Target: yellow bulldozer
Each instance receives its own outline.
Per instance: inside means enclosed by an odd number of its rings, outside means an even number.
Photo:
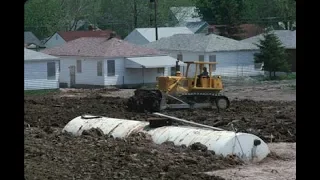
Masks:
[[[197,61],[185,62],[186,66],[186,70],[183,77],[180,71],[179,60],[176,63],[176,72],[175,76],[163,76],[157,77],[157,84],[156,89],[141,88],[136,90],[134,96],[130,97],[127,103],[128,110],[143,112],[147,111],[152,112],[158,112],[162,110],[169,109],[209,108],[215,106],[219,109],[226,109],[230,106],[230,102],[228,98],[220,93],[223,89],[223,84],[220,75],[212,75],[216,62],[201,62]],[[188,77],[188,76],[193,66],[195,71],[193,77]],[[203,70],[204,72],[197,74]],[[209,71],[206,70],[209,66]]]

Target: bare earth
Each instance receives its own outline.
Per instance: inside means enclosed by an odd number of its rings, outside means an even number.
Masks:
[[[226,179],[235,180],[296,180],[296,143],[268,143],[269,147],[271,151],[279,156],[281,158],[275,158],[269,157],[264,160],[258,164],[257,163],[249,164],[236,168],[231,169],[219,170],[212,172],[207,173],[209,174],[216,175],[222,177]]]
[[[281,157],[280,159],[276,159],[269,157],[262,162],[258,164],[248,164],[244,166],[240,166],[239,168],[220,170],[214,172],[208,173],[222,177],[226,179],[235,180],[292,180],[296,179],[296,143],[270,143],[269,145],[270,151]],[[223,92],[231,99],[250,99],[258,101],[270,100],[289,101],[296,101],[296,89],[295,91],[296,81],[287,81],[289,82],[277,83],[273,83],[245,86],[247,85],[239,86],[227,86]],[[122,91],[112,93],[108,96],[114,96],[129,97],[133,94],[133,90],[120,90]]]
[[[258,101],[270,100],[287,101],[296,101],[296,80],[287,80],[289,81],[284,81],[278,82],[280,81],[270,82],[264,82],[257,84],[255,83],[239,85],[230,85],[226,86],[223,93],[228,96],[231,100],[236,99],[250,99]],[[122,89],[117,91],[98,92],[102,95],[105,96],[118,97],[127,98],[131,97],[134,93],[134,89]],[[69,97],[80,96],[82,95],[81,90],[69,89],[64,89],[61,91],[66,92],[59,96]],[[79,94],[75,94],[75,92],[78,93]]]
[[[217,170],[205,173],[212,175],[219,176],[226,179],[235,180],[291,180],[296,179],[296,143],[269,143],[269,147],[272,153],[271,156],[258,163],[247,163],[244,165],[233,168]],[[266,101],[270,100],[275,101],[296,101],[296,80],[289,80],[287,81],[261,82],[254,84],[254,83],[238,85],[226,85],[223,93],[228,96],[231,100],[238,99],[250,99],[256,101]],[[125,89],[114,91],[101,89],[99,90],[91,90],[93,94],[100,94],[101,96],[116,97],[127,98],[133,95],[134,89]],[[56,97],[75,97],[88,96],[88,90],[70,89],[62,89],[61,92],[56,95]]]
[[[270,151],[276,154],[282,158],[280,159],[275,159],[268,157],[262,162],[258,164],[249,164],[238,168],[232,169],[219,170],[211,173],[212,174],[223,177],[223,178],[233,180],[291,180],[296,179],[296,143],[270,143],[269,145]],[[296,81],[270,82],[259,84],[248,85],[226,86],[224,92],[230,99],[250,99],[258,101],[272,100],[287,101],[296,101]],[[124,89],[124,90],[112,92],[106,96],[113,96],[128,97],[132,96],[134,90],[128,89]]]

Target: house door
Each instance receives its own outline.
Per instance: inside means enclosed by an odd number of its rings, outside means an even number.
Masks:
[[[75,66],[71,66],[69,67],[70,75],[70,87],[73,88],[74,88],[76,79],[75,72]]]

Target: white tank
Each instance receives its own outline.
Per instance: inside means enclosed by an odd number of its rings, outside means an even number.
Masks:
[[[198,142],[208,147],[208,150],[212,150],[217,154],[225,156],[234,154],[245,160],[251,160],[260,161],[266,157],[270,152],[270,151],[266,143],[261,139],[255,135],[244,133],[237,133],[230,131],[216,131],[207,129],[184,126],[165,126],[152,129],[148,127],[149,123],[147,122],[130,120],[101,117],[91,117],[88,119],[80,116],[70,121],[64,128],[62,132],[68,132],[74,134],[72,135],[80,136],[84,130],[89,130],[92,128],[98,128],[102,130],[104,134],[112,135],[115,138],[124,138],[134,132],[142,132],[151,135],[152,139],[157,145],[167,141],[172,141],[176,145],[184,145],[188,146]]]

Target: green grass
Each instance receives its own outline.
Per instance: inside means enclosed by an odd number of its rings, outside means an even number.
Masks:
[[[268,76],[263,79],[264,81],[277,80],[291,80],[296,79],[296,74],[289,73],[289,74],[277,76],[275,77],[271,77],[271,78]]]
[[[27,94],[27,96],[34,95],[45,95],[55,93],[59,91],[59,89],[51,89],[49,90],[25,90],[24,93],[25,97]]]
[[[295,90],[296,90],[296,85],[288,85],[289,88]]]

